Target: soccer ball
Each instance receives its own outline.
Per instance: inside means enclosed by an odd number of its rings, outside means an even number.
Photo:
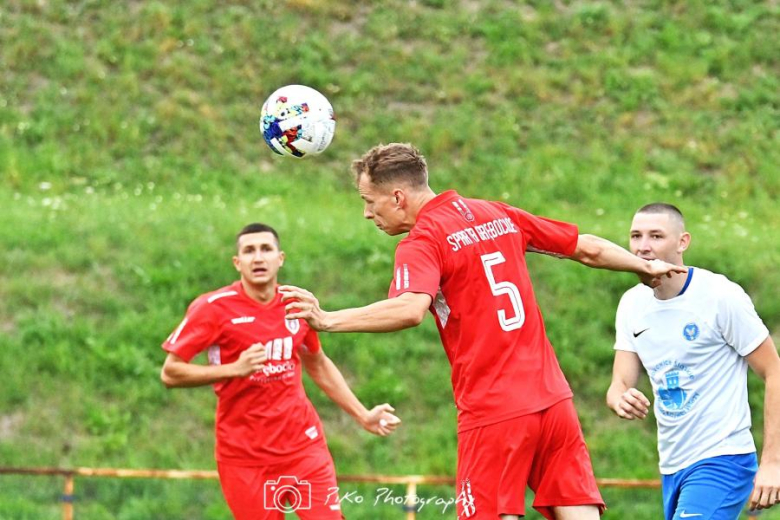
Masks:
[[[260,125],[266,143],[277,154],[299,158],[320,153],[329,146],[335,131],[335,121],[332,107],[327,98],[315,89],[301,85],[289,85],[280,88],[271,94],[262,106]]]

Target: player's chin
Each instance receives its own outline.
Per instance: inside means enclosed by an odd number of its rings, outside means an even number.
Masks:
[[[396,236],[402,233],[403,231],[399,229],[385,227],[381,227],[378,229],[380,229],[385,233],[390,236]]]
[[[250,282],[254,285],[264,285],[270,282],[273,277],[270,272],[266,271],[261,272],[252,272],[248,278]]]

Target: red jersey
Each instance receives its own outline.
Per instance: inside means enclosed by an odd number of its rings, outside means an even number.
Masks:
[[[216,417],[216,458],[220,462],[236,465],[260,465],[278,463],[293,454],[299,455],[306,449],[325,446],[324,434],[321,422],[303,387],[299,348],[314,353],[322,349],[317,334],[302,320],[286,320],[284,306],[278,293],[270,303],[264,305],[250,298],[239,282],[200,296],[191,304],[183,321],[162,345],[163,349],[188,361],[207,348],[209,363],[217,365],[235,362],[242,351],[259,342],[265,344],[268,360],[263,370],[246,377],[230,379],[213,385],[218,398]]]
[[[395,257],[395,276],[388,295],[394,297],[406,292],[425,293],[432,297],[431,311],[435,317],[443,345],[452,367],[452,384],[458,412],[459,432],[542,410],[572,395],[546,334],[540,310],[536,302],[525,259],[526,250],[570,257],[576,247],[579,232],[574,225],[538,217],[503,203],[461,198],[455,191],[447,191],[435,197],[422,208],[414,228],[398,245]]]

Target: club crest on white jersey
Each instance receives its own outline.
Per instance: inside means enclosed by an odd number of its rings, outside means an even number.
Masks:
[[[693,341],[697,339],[700,333],[700,330],[697,324],[693,322],[686,324],[683,330],[683,335],[687,341]]]

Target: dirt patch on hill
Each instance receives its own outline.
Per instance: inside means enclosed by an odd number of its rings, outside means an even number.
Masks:
[[[7,440],[13,438],[16,434],[23,421],[24,417],[22,413],[13,413],[15,414],[4,415],[0,416],[0,440]]]

